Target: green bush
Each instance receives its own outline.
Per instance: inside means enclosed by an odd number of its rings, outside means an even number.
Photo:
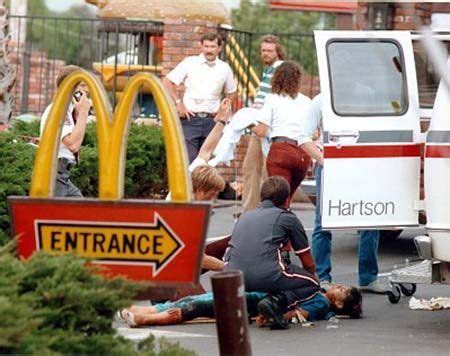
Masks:
[[[112,325],[112,321],[115,311],[130,304],[132,298],[139,289],[139,285],[120,279],[107,279],[92,271],[93,267],[86,267],[85,260],[69,255],[56,257],[39,252],[27,261],[20,261],[10,253],[4,251],[0,253],[0,321],[0,354],[41,354],[45,355],[72,354],[142,355],[193,355],[194,353],[162,340],[156,345],[154,336],[137,344],[117,335]]]
[[[160,128],[152,126],[139,126],[132,124],[130,128],[130,134],[128,142],[127,153],[125,187],[125,197],[142,199],[149,198],[161,198],[167,191],[167,175],[164,144]],[[0,246],[4,244],[9,234],[9,218],[7,208],[7,196],[14,195],[24,196],[28,194],[35,153],[36,149],[26,142],[27,137],[39,137],[39,122],[28,123],[17,121],[8,132],[0,132]],[[96,128],[94,124],[88,125],[84,143],[80,153],[80,164],[74,167],[71,176],[72,181],[77,185],[86,197],[98,197],[98,158],[96,134]]]

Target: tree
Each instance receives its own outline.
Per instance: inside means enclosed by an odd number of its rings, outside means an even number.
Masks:
[[[251,32],[251,64],[260,74],[262,67],[259,57],[259,39],[260,35],[269,33],[278,35],[287,52],[288,59],[297,60],[306,72],[313,75],[317,75],[317,63],[315,55],[313,36],[313,30],[326,27],[331,28],[334,20],[334,16],[329,14],[323,14],[316,12],[282,11],[275,11],[270,9],[266,0],[254,3],[247,0],[242,0],[239,8],[231,10],[232,24],[234,29]]]
[[[0,124],[9,122],[12,114],[14,103],[14,99],[11,90],[15,81],[15,72],[9,64],[8,55],[8,29],[7,8],[4,0],[0,0]]]

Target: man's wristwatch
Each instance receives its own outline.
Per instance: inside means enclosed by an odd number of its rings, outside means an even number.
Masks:
[[[225,127],[227,123],[225,120],[219,119],[221,120],[216,121],[224,125]]]
[[[179,98],[175,100],[175,104],[178,105],[180,102],[181,104],[181,99]]]

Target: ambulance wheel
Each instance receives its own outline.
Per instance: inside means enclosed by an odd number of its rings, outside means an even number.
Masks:
[[[408,296],[412,296],[416,292],[417,288],[416,284],[412,283],[406,283],[402,284],[399,284],[399,286],[403,295]]]
[[[396,304],[400,301],[401,297],[401,290],[399,286],[397,285],[393,285],[391,291],[387,291],[386,293],[391,304]]]

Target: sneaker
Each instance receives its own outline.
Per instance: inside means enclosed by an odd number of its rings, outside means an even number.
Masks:
[[[329,288],[330,289],[333,285],[334,284],[330,281],[326,280],[322,280],[321,282],[320,280],[320,287],[323,291],[327,292]]]
[[[277,297],[278,296],[267,296],[260,301],[257,306],[259,312],[265,319],[268,324],[272,330],[276,329],[278,330],[287,329],[289,328],[288,321],[284,320],[282,308]]]
[[[386,293],[388,289],[379,282],[379,280],[376,280],[372,282],[365,286],[360,286],[359,289],[361,292],[365,292],[379,294],[386,294]]]

